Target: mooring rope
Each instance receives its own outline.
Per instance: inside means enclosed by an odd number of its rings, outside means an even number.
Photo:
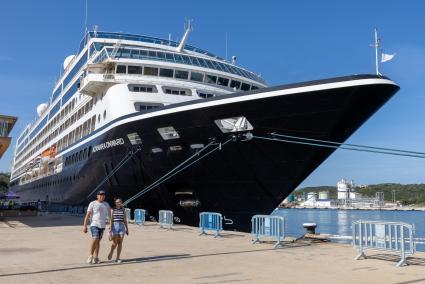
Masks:
[[[228,143],[234,139],[232,137],[224,142],[219,144],[211,150],[191,162],[190,162],[193,158],[198,157],[200,153],[208,148],[216,142],[212,141],[207,145],[199,151],[184,161],[151,184],[142,190],[138,193],[126,200],[123,204],[125,206],[158,186],[168,180],[194,164],[208,156],[214,152],[221,149]]]
[[[355,151],[373,153],[400,156],[420,158],[425,158],[425,152],[418,152],[387,148],[359,145],[343,143],[315,139],[300,137],[279,134],[275,133],[270,133],[271,137],[260,136],[258,135],[253,135],[253,138],[264,140],[296,144],[319,147],[348,150]],[[276,136],[290,138],[288,139],[276,138]],[[300,140],[302,141],[295,141]]]
[[[141,147],[138,147],[134,150],[132,150],[123,157],[123,158],[101,182],[91,191],[87,197],[88,198],[93,194],[114,174],[125,164],[138,152],[141,150]]]

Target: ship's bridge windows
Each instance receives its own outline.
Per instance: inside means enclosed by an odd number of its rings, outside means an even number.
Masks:
[[[254,85],[252,85],[251,88],[251,90],[255,90],[260,88],[259,87]]]
[[[144,69],[144,75],[153,76],[158,76],[158,68],[145,66]]]
[[[217,84],[222,86],[226,86],[226,88],[229,84],[229,79],[221,77],[218,77]]]
[[[117,65],[116,69],[116,73],[121,74],[126,74],[127,72],[127,66],[125,65]]]
[[[231,81],[230,86],[231,88],[239,90],[241,85],[241,82],[240,81],[232,80]]]
[[[246,83],[242,83],[241,86],[240,90],[241,89],[243,91],[249,91],[251,86],[250,85]]]
[[[216,84],[217,80],[217,76],[212,75],[208,74],[206,74],[205,79],[205,83]]]
[[[129,84],[128,87],[130,91],[135,92],[141,92],[152,93],[156,93],[158,92],[157,88],[153,85],[149,85]]]
[[[173,78],[174,74],[174,70],[172,69],[160,68],[159,75],[159,76],[164,77],[166,77]]]
[[[158,103],[152,103],[140,102],[136,102],[135,104],[134,102],[135,110],[138,111],[143,111],[155,109],[160,107],[164,106],[164,104]]]
[[[190,96],[192,95],[191,90],[187,89],[180,88],[168,87],[162,87],[164,93],[166,94],[181,95]]]
[[[138,74],[142,75],[143,73],[143,67],[141,66],[133,66],[129,65],[128,68],[128,74]]]
[[[203,82],[204,73],[203,75],[203,73],[191,72],[190,79],[190,80],[194,81]]]
[[[189,75],[189,72],[188,71],[180,70],[175,70],[175,78],[178,79],[183,79],[187,80]]]

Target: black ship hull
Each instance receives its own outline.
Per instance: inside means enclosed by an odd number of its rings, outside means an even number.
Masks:
[[[131,114],[111,122],[63,151],[64,157],[81,155],[87,148],[91,153],[64,167],[61,173],[22,185],[12,184],[12,188],[24,202],[42,200],[54,204],[85,205],[95,197],[88,195],[117,165],[133,146],[127,137],[128,133],[138,133],[142,141],[141,149],[100,187],[107,192],[109,200],[114,196],[120,196],[126,200],[159,178],[196,152],[192,145],[207,144],[214,138],[217,143],[227,141],[232,134],[222,132],[213,121],[219,119],[243,116],[253,125],[253,135],[267,135],[272,132],[303,137],[343,142],[389,99],[396,93],[399,87],[385,78],[365,75],[340,78],[275,87],[175,105],[144,113]],[[219,150],[179,173],[130,204],[130,208],[145,208],[149,216],[156,217],[160,209],[172,210],[183,224],[197,225],[199,212],[209,211],[222,213],[227,219],[233,220],[233,225],[228,225],[226,229],[249,230],[251,217],[255,214],[269,214],[311,173],[333,153],[334,149],[282,143],[253,139],[247,141],[231,141]],[[178,131],[180,138],[165,141],[159,134],[157,128],[172,126]],[[119,141],[102,150],[93,151],[93,147],[108,141]]]

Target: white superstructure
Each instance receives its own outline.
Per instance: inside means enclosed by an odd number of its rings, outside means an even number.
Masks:
[[[63,63],[64,71],[55,86],[48,103],[40,105],[37,109],[39,115],[34,122],[27,126],[17,140],[12,167],[11,180],[26,183],[61,171],[64,163],[62,157],[69,147],[113,120],[128,114],[177,103],[223,95],[239,91],[247,91],[267,86],[263,79],[257,75],[222,59],[208,52],[185,44],[192,27],[188,26],[184,38],[180,43],[146,36],[93,31],[87,33],[80,46],[78,54],[67,56]],[[88,156],[90,151],[82,151],[79,156]]]

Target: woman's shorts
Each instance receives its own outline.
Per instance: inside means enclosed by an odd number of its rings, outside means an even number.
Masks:
[[[123,222],[114,222],[112,228],[112,236],[119,235],[121,237],[123,237],[125,235],[126,231],[125,226]]]

